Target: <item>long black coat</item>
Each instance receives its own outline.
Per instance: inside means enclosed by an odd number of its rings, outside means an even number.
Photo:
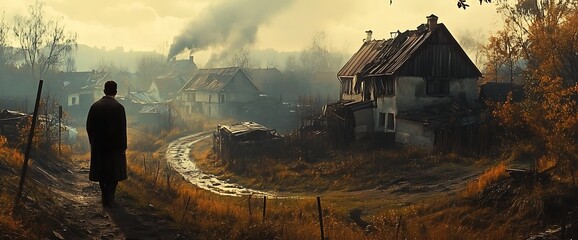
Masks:
[[[126,116],[124,107],[112,97],[104,96],[92,105],[89,111],[86,124],[86,128],[91,146],[91,155],[89,180],[94,181],[121,181],[127,179],[126,160],[125,150],[127,149]]]

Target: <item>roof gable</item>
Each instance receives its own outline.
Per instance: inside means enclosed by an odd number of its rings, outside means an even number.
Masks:
[[[215,92],[221,91],[233,79],[236,74],[240,73],[246,76],[246,77],[254,88],[258,91],[258,89],[252,81],[250,77],[243,70],[238,67],[229,67],[225,68],[198,69],[197,73],[181,88],[181,91],[194,90],[208,91]]]
[[[378,76],[395,75],[403,72],[404,75],[410,75],[414,74],[418,75],[431,76],[435,74],[434,67],[440,67],[445,68],[445,71],[437,70],[440,74],[456,74],[462,77],[480,77],[481,73],[462,48],[458,44],[444,24],[437,24],[437,27],[431,31],[424,25],[419,26],[417,30],[409,30],[398,34],[395,38],[387,40],[376,40],[365,42],[357,53],[355,53],[345,66],[338,72],[338,77],[352,77],[358,74],[362,74],[366,76]],[[442,57],[455,60],[449,64],[446,62],[436,61],[434,57],[441,56],[438,54],[446,54]],[[426,66],[432,69],[426,69],[419,66],[407,66],[412,64]],[[452,71],[458,65],[460,66],[458,70]]]
[[[152,84],[155,84],[157,89],[160,91],[169,91],[174,92],[178,91],[181,87],[181,85],[178,81],[178,79],[167,77],[160,77],[156,79],[155,79],[151,85],[152,88]]]

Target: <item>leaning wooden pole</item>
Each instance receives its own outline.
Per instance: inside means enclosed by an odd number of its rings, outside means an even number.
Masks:
[[[320,197],[318,195],[317,199],[318,213],[319,217],[320,229],[320,234],[321,240],[325,240],[324,230],[323,223],[323,219],[321,203]]]
[[[17,204],[22,194],[23,187],[28,166],[28,163],[34,134],[38,111],[41,95],[43,83],[43,80],[39,80],[39,84],[37,92],[36,100],[33,115],[29,133],[27,145],[25,152],[24,160],[22,169],[19,184],[19,188],[16,197],[15,201],[15,205]]]

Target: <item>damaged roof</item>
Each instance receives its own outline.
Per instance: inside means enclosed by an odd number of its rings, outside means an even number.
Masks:
[[[420,25],[417,30],[408,30],[402,33],[400,31],[395,38],[384,40],[374,40],[365,42],[356,54],[354,54],[338,73],[338,77],[352,77],[357,74],[361,74],[365,76],[387,76],[394,75],[405,69],[404,75],[422,75],[427,76],[452,74],[462,76],[471,76],[480,77],[481,73],[462,48],[458,44],[444,24],[438,23],[434,29],[430,30],[426,24]],[[407,67],[418,56],[422,56],[416,60],[414,65]]]
[[[378,54],[384,43],[384,42],[391,41],[391,40],[373,40],[364,42],[360,49],[356,52],[342,68],[337,74],[339,76],[346,76],[353,77],[355,74],[360,73],[364,66],[375,59]]]
[[[195,75],[183,86],[180,91],[193,90],[200,90],[216,92],[221,91],[233,78],[239,71],[246,76],[251,82],[256,89],[258,89],[251,80],[249,76],[239,67],[228,67],[226,68],[221,68],[199,69]]]
[[[271,130],[267,128],[266,127],[255,122],[250,121],[248,122],[241,122],[230,125],[221,125],[220,128],[223,129],[227,130],[230,134],[235,135],[243,134],[248,132],[257,131],[267,131]]]

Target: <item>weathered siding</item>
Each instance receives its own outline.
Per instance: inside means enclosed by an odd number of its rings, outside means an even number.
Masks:
[[[457,79],[450,82],[450,95],[461,101],[469,104],[473,104],[476,99],[478,99],[478,95],[477,78],[463,78],[461,79]]]
[[[402,143],[425,148],[429,149],[433,149],[435,140],[435,133],[429,128],[424,126],[423,123],[402,119],[397,119],[396,134],[395,140]]]
[[[354,127],[355,138],[358,139],[362,138],[369,135],[370,133],[374,132],[374,109],[372,108],[368,108],[364,109],[358,110],[354,112],[355,122],[355,129]]]

